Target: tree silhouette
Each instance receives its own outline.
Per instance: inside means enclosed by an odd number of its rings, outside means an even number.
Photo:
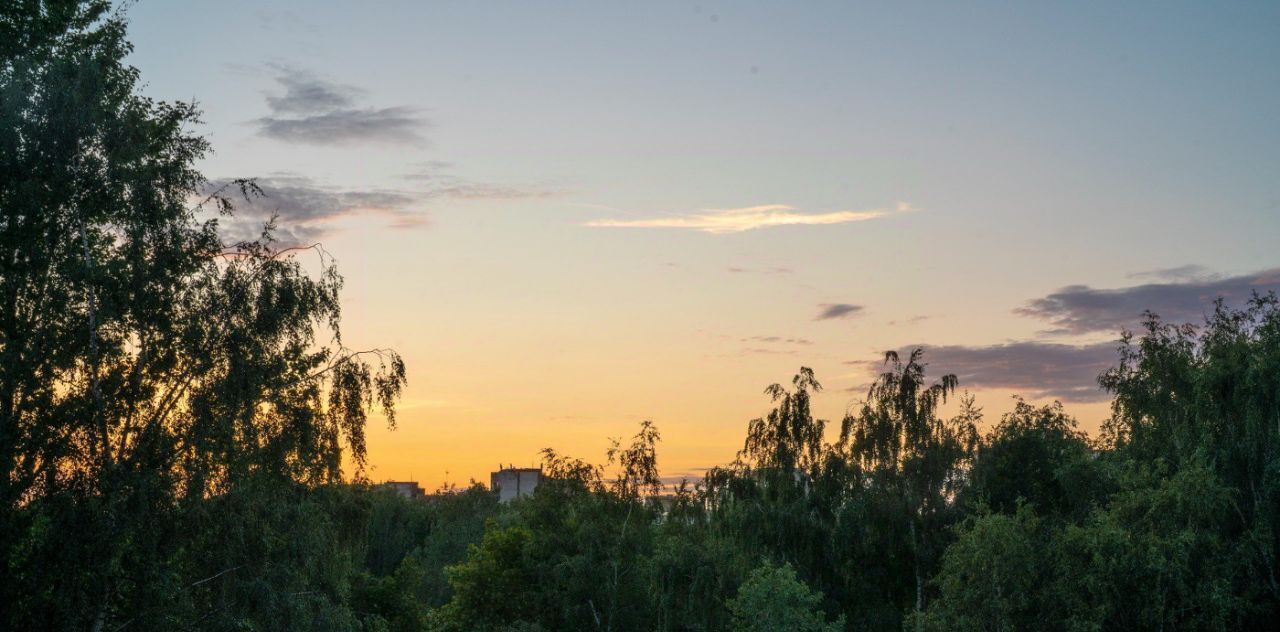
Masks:
[[[956,375],[944,375],[938,383],[927,385],[922,349],[915,349],[904,364],[896,352],[886,352],[885,363],[889,368],[872,385],[858,414],[846,416],[842,424],[840,444],[875,480],[883,501],[896,506],[908,537],[914,576],[915,612],[922,613],[926,604],[926,585],[945,543],[947,526],[954,521],[954,501],[964,480],[964,473],[975,452],[978,440],[976,426],[982,415],[971,397],[964,397],[960,414],[949,420],[943,420],[937,410],[958,387]]]
[[[183,505],[246,488],[259,479],[312,486],[342,479],[342,454],[350,456],[360,477],[365,463],[364,425],[375,406],[391,420],[406,373],[400,357],[390,350],[352,351],[342,345],[339,298],[342,283],[331,258],[318,245],[302,250],[276,247],[268,224],[257,241],[226,244],[219,239],[217,219],[201,219],[201,213],[232,214],[235,196],[261,193],[249,180],[190,204],[206,184],[194,164],[209,151],[206,140],[187,131],[199,118],[194,104],[156,102],[137,94],[138,72],[123,62],[131,49],[125,38],[125,20],[100,0],[7,3],[0,10],[0,121],[0,262],[0,499],[6,515],[0,545],[14,578],[0,591],[35,627],[104,629],[130,623],[157,626],[164,606],[187,596],[170,574]],[[316,255],[321,271],[313,278],[297,256]]]

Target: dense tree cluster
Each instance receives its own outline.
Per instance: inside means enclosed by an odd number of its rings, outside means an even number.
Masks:
[[[954,377],[926,380],[922,353],[887,357],[887,370],[868,391],[864,404],[843,420],[838,441],[825,443],[825,422],[811,417],[808,400],[820,387],[811,371],[802,368],[789,390],[775,384],[766,391],[776,403],[769,415],[751,422],[740,458],[691,488],[682,486],[666,507],[603,482],[600,469],[556,455],[547,463],[558,478],[533,496],[502,509],[464,561],[448,570],[455,590],[486,586],[495,602],[517,584],[519,609],[499,610],[460,591],[426,618],[440,629],[743,629],[1089,630],[1265,628],[1280,616],[1280,600],[1274,588],[1280,421],[1280,301],[1259,295],[1238,311],[1219,304],[1203,327],[1171,326],[1150,315],[1140,336],[1123,336],[1116,367],[1099,378],[1114,394],[1113,415],[1096,442],[1085,436],[1058,403],[1037,407],[1021,400],[981,437],[977,429],[983,415],[971,398],[961,397],[955,414],[943,419],[939,406],[955,391]],[[647,424],[636,445],[656,440]]]
[[[1280,300],[1267,294],[1234,309],[1220,303],[1202,325],[1172,325],[1150,314],[1142,330],[1119,341],[1116,366],[1099,378],[1115,399],[1101,436],[1088,438],[1061,406],[1023,402],[990,425],[951,374],[930,379],[923,352],[886,356],[884,372],[836,429],[811,414],[810,401],[822,387],[810,369],[766,390],[774,408],[748,425],[739,458],[696,482],[665,491],[658,473],[658,428],[646,421],[630,440],[616,442],[600,466],[547,449],[537,493],[503,506],[483,487],[444,490],[425,499],[404,499],[363,482],[365,424],[377,408],[392,419],[406,369],[393,351],[351,351],[342,343],[338,297],[342,281],[322,248],[280,248],[267,225],[256,242],[223,243],[216,222],[240,197],[261,194],[250,180],[195,200],[207,183],[193,166],[209,147],[189,131],[196,109],[139,97],[123,20],[102,0],[22,0],[0,4],[0,562],[0,629],[399,630],[1066,630],[1263,629],[1280,619]]]
[[[342,481],[344,453],[359,474],[365,460],[364,429],[370,411],[380,407],[391,420],[406,370],[393,351],[356,352],[343,347],[339,326],[341,279],[323,249],[279,249],[266,226],[261,240],[230,244],[220,241],[216,215],[230,213],[232,196],[260,193],[248,180],[193,202],[206,183],[194,166],[209,146],[188,130],[198,116],[193,105],[156,102],[138,95],[138,71],[122,63],[129,50],[123,19],[102,0],[23,1],[0,3],[0,472],[0,554],[5,564],[0,600],[6,629],[165,629],[194,623],[221,628],[244,616],[235,610],[290,614],[302,621],[338,620],[347,611],[332,607],[345,582],[313,583],[312,574],[338,574],[344,562],[336,548],[351,535],[318,487]],[[295,539],[317,548],[292,550]]]

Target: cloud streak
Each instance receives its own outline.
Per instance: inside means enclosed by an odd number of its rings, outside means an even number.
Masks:
[[[858,305],[842,303],[819,304],[819,313],[813,320],[825,320],[849,318],[858,315],[865,307]]]
[[[591,227],[616,228],[668,228],[692,230],[712,234],[731,234],[772,227],[807,225],[828,225],[866,221],[885,217],[891,214],[910,211],[911,207],[905,203],[899,203],[894,209],[846,210],[823,213],[806,213],[788,205],[765,205],[731,209],[709,209],[688,214],[663,217],[635,219],[602,219],[588,221],[585,225]]]
[[[423,196],[419,193],[385,189],[352,190],[321,184],[302,176],[285,174],[255,179],[264,197],[233,200],[236,208],[234,216],[221,220],[224,237],[233,241],[253,239],[261,233],[263,224],[273,216],[277,218],[276,238],[280,241],[289,244],[311,243],[331,232],[338,221],[349,217],[376,216],[384,218],[392,228],[409,228],[425,225],[427,221]],[[213,180],[207,183],[202,193],[206,195],[225,186],[230,180]]]
[[[509,200],[524,199],[535,199],[555,197],[562,194],[559,191],[539,188],[527,188],[518,186],[469,182],[462,182],[441,187],[431,191],[433,196],[464,200],[493,199]]]
[[[1213,273],[1205,267],[1197,264],[1188,264],[1181,266],[1150,270],[1128,274],[1128,278],[1143,279],[1148,279],[1171,282],[1206,281],[1220,279],[1221,275]]]
[[[356,99],[365,93],[356,87],[329,82],[295,69],[277,68],[276,80],[284,92],[268,95],[266,99],[270,114],[255,120],[260,136],[285,142],[314,145],[344,145],[370,143],[419,145],[426,142],[421,133],[429,125],[416,108],[401,106],[380,108],[356,107]]]
[[[742,338],[740,342],[750,342],[774,344],[803,345],[813,345],[812,341],[808,339],[795,337],[769,336],[750,336],[752,337]]]
[[[388,228],[401,229],[420,227],[429,223],[427,205],[440,200],[458,200],[465,201],[485,199],[511,200],[550,197],[560,193],[552,190],[468,181],[446,173],[447,166],[440,166],[441,173],[431,179],[415,178],[414,189],[375,188],[353,189],[325,184],[304,176],[286,173],[254,179],[263,192],[263,197],[233,199],[236,211],[232,217],[220,219],[224,237],[233,241],[251,240],[259,237],[264,223],[273,216],[277,217],[276,239],[292,245],[313,243],[333,231],[343,219],[359,217],[381,219]],[[202,197],[220,189],[233,190],[230,179],[216,179],[208,182],[199,193]]]
[[[746,268],[738,266],[727,267],[727,271],[734,274],[764,274],[768,275],[783,274],[790,274],[794,272],[791,268],[779,266],[771,267],[773,268],[758,269]]]
[[[1024,341],[1006,344],[983,346],[966,346],[958,345],[926,346],[924,359],[932,368],[931,374],[955,373],[962,387],[981,389],[1007,389],[1034,399],[1057,399],[1063,401],[1083,403],[1107,401],[1109,395],[1097,385],[1097,377],[1112,366],[1117,358],[1116,343],[1076,345]],[[884,369],[881,361],[858,361],[845,363],[866,368],[869,376],[877,375]],[[914,346],[898,350],[904,358]]]
[[[434,161],[421,164],[420,169],[400,176],[404,180],[415,183],[426,197],[467,201],[472,200],[521,200],[550,198],[562,195],[563,191],[543,186],[531,185],[516,185],[474,181],[451,173],[453,165],[446,162]]]
[[[1219,277],[1206,275],[1202,269],[1186,267],[1156,272],[1163,276],[1182,275],[1183,281],[1151,283],[1116,289],[1096,289],[1082,284],[1065,287],[1014,310],[1018,314],[1046,321],[1054,327],[1048,333],[1065,334],[1084,334],[1098,332],[1116,332],[1125,328],[1132,328],[1139,323],[1144,310],[1150,310],[1171,323],[1200,323],[1208,313],[1215,299],[1222,297],[1228,304],[1240,304],[1256,292],[1280,291],[1280,267],[1239,276]],[[1196,274],[1192,279],[1185,278],[1188,272]]]
[[[281,118],[270,116],[258,119],[259,135],[286,142],[317,145],[344,145],[364,143],[405,144],[416,145],[426,142],[419,132],[426,124],[413,109],[405,107],[392,107],[379,109],[341,110],[296,118]]]

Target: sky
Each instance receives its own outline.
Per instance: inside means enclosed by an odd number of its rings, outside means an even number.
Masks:
[[[824,387],[813,408],[833,425],[863,397],[886,351],[924,345],[930,374],[956,373],[994,424],[1018,393],[1036,403],[1060,400],[1092,432],[1109,413],[1094,377],[1115,362],[1116,339],[1147,308],[1177,322],[1199,322],[1216,295],[1238,302],[1255,290],[1280,289],[1280,72],[1280,3],[914,3],[211,2],[140,1],[128,8],[134,52],[149,97],[199,102],[214,151],[200,166],[212,182],[254,176],[268,194],[224,227],[228,235],[251,234],[274,212],[283,242],[323,243],[345,277],[343,339],[351,348],[394,347],[410,371],[396,429],[374,420],[369,429],[370,479],[418,480],[427,487],[481,480],[500,464],[534,465],[545,446],[599,463],[609,444],[651,418],[663,433],[659,459],[665,476],[699,478],[705,468],[733,460],[749,420],[769,411],[765,388],[811,366]]]

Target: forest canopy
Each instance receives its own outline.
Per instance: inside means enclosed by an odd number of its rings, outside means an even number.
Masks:
[[[1088,437],[1062,405],[1017,401],[1011,412],[990,420],[955,377],[927,365],[928,350],[885,354],[882,373],[838,425],[814,417],[809,403],[822,384],[809,367],[763,391],[770,412],[748,423],[737,460],[669,489],[659,475],[660,432],[649,420],[594,462],[546,449],[537,492],[505,505],[479,484],[406,499],[366,481],[365,427],[379,417],[392,424],[408,371],[394,350],[347,348],[341,333],[341,275],[323,246],[282,246],[269,221],[255,240],[226,241],[219,226],[245,200],[264,194],[253,180],[233,180],[212,191],[196,165],[211,147],[196,133],[197,107],[142,97],[123,18],[103,0],[19,1],[0,4],[0,476],[0,628],[63,630],[1021,630],[1263,629],[1280,619],[1280,302],[1261,293],[1239,306],[1218,301],[1202,324],[1169,323],[1150,313],[1138,332],[1121,332],[1114,366],[1098,378],[1112,398],[1111,415],[1098,436]]]

